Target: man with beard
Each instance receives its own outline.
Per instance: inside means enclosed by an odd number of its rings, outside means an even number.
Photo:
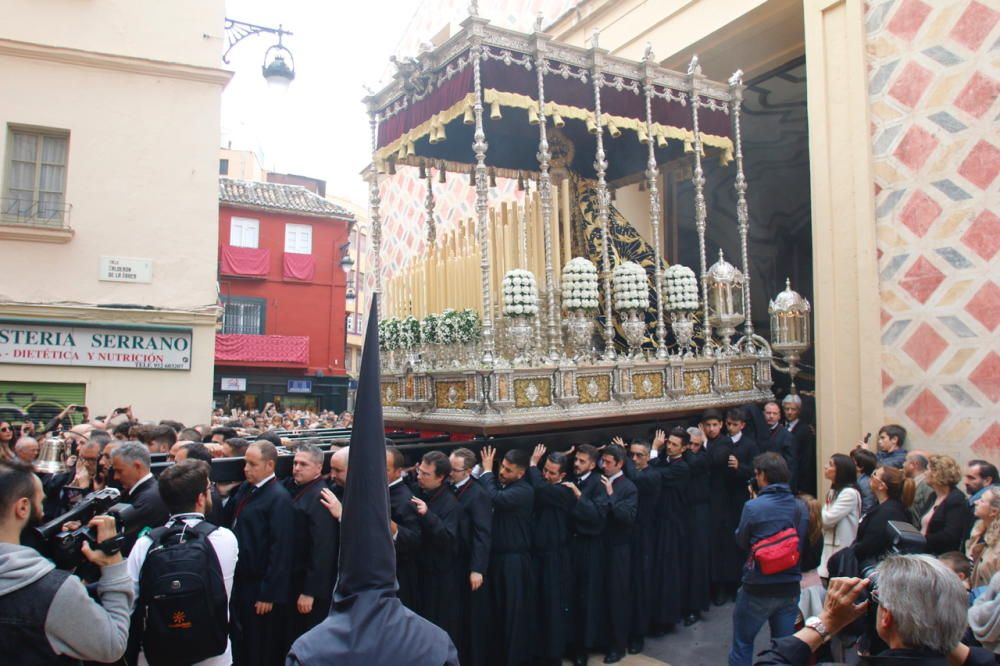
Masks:
[[[723,417],[719,410],[709,409],[702,414],[701,427],[706,437],[705,447],[708,456],[711,523],[713,527],[711,542],[711,582],[713,601],[719,607],[729,598],[735,597],[741,571],[740,565],[734,565],[735,540],[733,536],[737,523],[731,515],[729,494],[732,474],[729,464],[732,453],[732,441],[723,432]]]
[[[543,444],[538,444],[533,451],[527,477],[535,492],[532,557],[539,595],[537,633],[534,655],[538,662],[547,666],[560,664],[569,642],[570,632],[570,607],[572,596],[572,568],[569,550],[570,532],[570,512],[576,503],[575,494],[563,484],[570,465],[569,457],[564,453],[554,452],[548,454],[543,467],[539,470],[539,465],[547,450]]]
[[[571,512],[571,526],[572,532],[571,551],[574,573],[573,626],[573,657],[575,666],[586,666],[588,651],[604,646],[604,635],[606,600],[603,595],[604,551],[602,536],[604,530],[608,497],[596,469],[598,457],[597,449],[588,443],[576,447],[574,463],[575,481],[563,483],[574,493],[576,501]]]
[[[607,612],[608,647],[604,662],[608,664],[620,662],[626,650],[629,631],[629,614],[631,606],[631,594],[630,566],[631,560],[630,545],[638,508],[638,492],[634,483],[625,476],[623,469],[626,457],[624,449],[615,443],[605,447],[601,455],[603,477],[599,478],[607,495],[607,523],[604,536],[605,546],[605,596]]]
[[[651,611],[654,600],[654,592],[650,583],[654,578],[655,549],[657,533],[656,511],[662,487],[659,469],[650,465],[651,446],[648,441],[636,440],[629,447],[630,464],[626,462],[625,470],[638,489],[638,508],[635,528],[632,532],[630,547],[631,608],[630,612],[628,653],[635,655],[643,651],[644,637],[651,624]]]
[[[82,554],[102,571],[95,602],[79,578],[59,569],[32,549],[19,545],[22,531],[41,522],[43,491],[41,483],[28,466],[12,461],[0,461],[0,618],[16,618],[16,622],[0,621],[0,645],[8,646],[4,656],[11,663],[57,663],[60,659],[114,662],[122,657],[127,645],[131,606],[134,598],[133,586],[120,553],[109,555],[82,545]],[[99,515],[90,521],[90,528],[96,529],[98,543],[115,537],[115,518]]]
[[[684,617],[683,624],[689,626],[697,622],[701,613],[709,610],[711,570],[710,564],[712,531],[710,501],[709,458],[704,446],[704,434],[699,428],[693,427],[686,430],[691,442],[683,457],[688,466],[689,476],[684,514],[688,539],[688,568],[684,580],[681,606]]]
[[[421,530],[418,516],[412,502],[413,495],[402,476],[405,465],[405,458],[401,451],[387,442],[386,449],[386,466],[390,507],[391,529],[393,533],[396,551],[397,581],[399,586],[398,597],[406,608],[419,612],[419,576],[416,557],[421,543]]]
[[[293,531],[293,553],[291,575],[292,595],[296,605],[289,613],[289,644],[324,619],[328,613],[332,596],[338,550],[338,524],[320,502],[321,492],[325,485],[322,478],[323,451],[313,444],[303,444],[296,451],[293,461],[292,476],[285,480],[285,486],[292,498],[295,519]]]
[[[656,509],[656,541],[654,561],[656,565],[651,583],[654,588],[654,604],[652,612],[653,635],[661,635],[671,630],[681,618],[682,595],[684,582],[688,568],[687,535],[684,517],[689,470],[682,454],[688,441],[687,432],[682,428],[673,428],[667,436],[659,430],[653,446],[664,451],[650,464],[660,472],[661,491]]]
[[[282,663],[288,645],[284,638],[287,627],[287,611],[291,596],[291,575],[294,514],[292,499],[276,479],[274,470],[278,455],[273,443],[261,440],[253,443],[246,451],[244,469],[245,481],[237,490],[226,506],[226,520],[239,543],[239,557],[236,569],[231,618],[233,647],[233,663],[237,666],[272,666]]]
[[[519,666],[530,657],[536,590],[530,556],[534,493],[532,487],[524,478],[529,462],[528,453],[512,449],[504,455],[497,477],[492,472],[496,451],[488,445],[482,451],[482,473],[480,480],[493,502],[492,546],[488,574],[493,619],[488,637],[488,663],[504,666]]]
[[[454,572],[457,582],[460,618],[456,645],[460,661],[464,666],[482,666],[486,663],[485,642],[485,632],[489,622],[489,601],[484,579],[489,563],[493,519],[491,499],[478,480],[471,475],[476,463],[475,453],[466,448],[460,448],[453,451],[449,459],[451,467],[451,487],[459,505],[457,556]]]
[[[416,556],[420,589],[419,607],[421,615],[446,631],[456,642],[459,607],[454,603],[458,594],[457,581],[453,573],[455,562],[459,509],[457,501],[445,483],[451,472],[449,458],[439,451],[430,451],[424,455],[417,470],[418,493],[411,501],[419,518],[422,542]]]

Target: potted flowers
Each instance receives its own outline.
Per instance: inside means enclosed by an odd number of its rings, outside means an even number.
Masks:
[[[503,278],[503,314],[512,319],[507,329],[517,353],[516,361],[524,361],[526,352],[531,342],[533,331],[532,319],[538,314],[538,296],[535,278],[531,272],[523,269],[513,269],[505,274]]]
[[[612,275],[615,309],[622,313],[622,329],[633,356],[640,352],[645,335],[645,311],[649,306],[649,290],[647,274],[644,268],[635,262],[625,261],[616,266]]]
[[[677,264],[670,266],[664,274],[665,282],[664,287],[666,308],[670,314],[671,320],[671,327],[679,348],[679,352],[685,355],[689,353],[693,337],[693,313],[699,308],[698,282],[693,270],[685,266]]]
[[[568,340],[576,359],[590,353],[594,322],[591,314],[599,309],[598,273],[595,264],[584,257],[575,257],[564,266],[562,272],[562,304],[567,313],[566,327]]]

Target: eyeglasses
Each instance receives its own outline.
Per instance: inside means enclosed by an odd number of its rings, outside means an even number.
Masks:
[[[11,430],[11,428],[7,426],[0,426],[0,432],[10,432]]]

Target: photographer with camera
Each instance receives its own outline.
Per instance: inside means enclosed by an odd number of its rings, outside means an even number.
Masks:
[[[791,636],[772,641],[771,648],[759,654],[754,666],[786,664],[796,666],[809,664],[813,653],[844,628],[875,607],[875,626],[879,636],[890,648],[874,656],[862,658],[859,664],[941,666],[982,666],[995,663],[993,654],[981,648],[970,648],[959,643],[966,627],[967,593],[961,581],[949,568],[930,555],[893,555],[886,558],[870,578],[831,578],[823,611],[818,616],[807,619],[804,627]],[[867,592],[868,600],[858,602]]]
[[[42,485],[29,466],[13,461],[0,461],[0,645],[14,652],[5,652],[4,657],[18,664],[49,664],[64,663],[66,658],[112,663],[124,654],[128,640],[129,614],[133,599],[133,588],[120,553],[108,554],[84,544],[82,550],[84,557],[101,569],[97,592],[100,602],[92,600],[80,579],[69,573],[58,569],[34,550],[20,545],[21,533],[25,528],[40,523],[42,516]],[[116,533],[115,518],[100,515],[90,520],[90,527],[95,530],[98,543],[112,539]]]

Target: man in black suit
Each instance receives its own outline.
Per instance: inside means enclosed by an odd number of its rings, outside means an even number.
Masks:
[[[274,470],[277,459],[277,450],[272,443],[262,440],[250,445],[246,452],[244,469],[245,481],[226,505],[227,522],[239,543],[239,557],[234,578],[231,612],[234,666],[277,666],[283,663],[288,644],[285,639],[288,605],[291,600],[291,571],[293,542],[294,510],[291,497],[276,479]]]
[[[638,510],[638,491],[635,484],[624,475],[625,450],[617,444],[612,444],[604,448],[601,454],[603,476],[599,478],[603,490],[607,495],[607,523],[604,534],[605,552],[605,577],[604,594],[607,616],[607,639],[608,649],[603,663],[616,663],[623,658],[629,636],[629,616],[631,608],[630,566],[631,562],[631,539]]]
[[[782,409],[784,416],[784,425],[793,438],[794,444],[793,448],[797,467],[797,490],[810,494],[817,497],[817,474],[815,442],[815,435],[810,425],[802,420],[802,399],[796,394],[788,394],[782,401]]]
[[[763,413],[766,429],[757,436],[757,444],[761,453],[770,452],[778,453],[785,459],[791,474],[791,487],[794,492],[797,488],[797,459],[795,453],[795,442],[791,433],[781,425],[781,409],[777,401],[769,401],[763,405]]]
[[[567,482],[577,500],[571,512],[572,539],[571,549],[574,571],[574,588],[572,638],[572,648],[574,663],[578,666],[585,666],[589,651],[602,647],[605,643],[605,620],[606,600],[603,595],[604,585],[604,546],[602,536],[605,527],[608,498],[597,470],[598,452],[594,445],[584,444],[576,447],[574,464],[575,482]]]
[[[210,482],[210,488],[211,506],[205,514],[205,521],[217,526],[223,526],[225,522],[225,504],[224,499],[215,482]],[[210,452],[204,444],[192,442],[183,445],[175,452],[174,462],[181,462],[188,459],[202,460],[211,466],[213,458]]]
[[[112,465],[117,479],[123,490],[121,501],[133,506],[136,511],[122,547],[123,554],[129,554],[141,531],[146,528],[156,528],[164,525],[169,517],[169,511],[160,496],[157,483],[150,471],[151,461],[150,453],[146,446],[138,442],[131,441],[123,444],[112,452]]]
[[[329,612],[337,563],[339,524],[320,502],[320,491],[326,487],[322,477],[323,451],[313,444],[304,444],[297,448],[293,461],[292,474],[284,483],[292,498],[295,518],[293,534],[293,554],[291,574],[292,597],[295,601],[295,608],[290,610],[288,643],[290,643],[324,619]]]
[[[470,475],[476,464],[476,455],[468,448],[458,448],[450,455],[451,473],[451,486],[459,505],[459,512],[456,566],[453,570],[458,582],[458,601],[460,612],[460,622],[455,642],[461,664],[469,666],[481,666],[487,662],[484,645],[489,615],[489,603],[484,577],[489,564],[492,530],[492,501],[478,480]]]
[[[386,443],[386,462],[390,509],[390,528],[393,533],[396,551],[397,581],[399,586],[398,597],[407,608],[419,613],[419,575],[417,563],[417,553],[420,547],[422,538],[418,515],[412,502],[413,495],[402,476],[405,465],[405,457],[399,449]]]

